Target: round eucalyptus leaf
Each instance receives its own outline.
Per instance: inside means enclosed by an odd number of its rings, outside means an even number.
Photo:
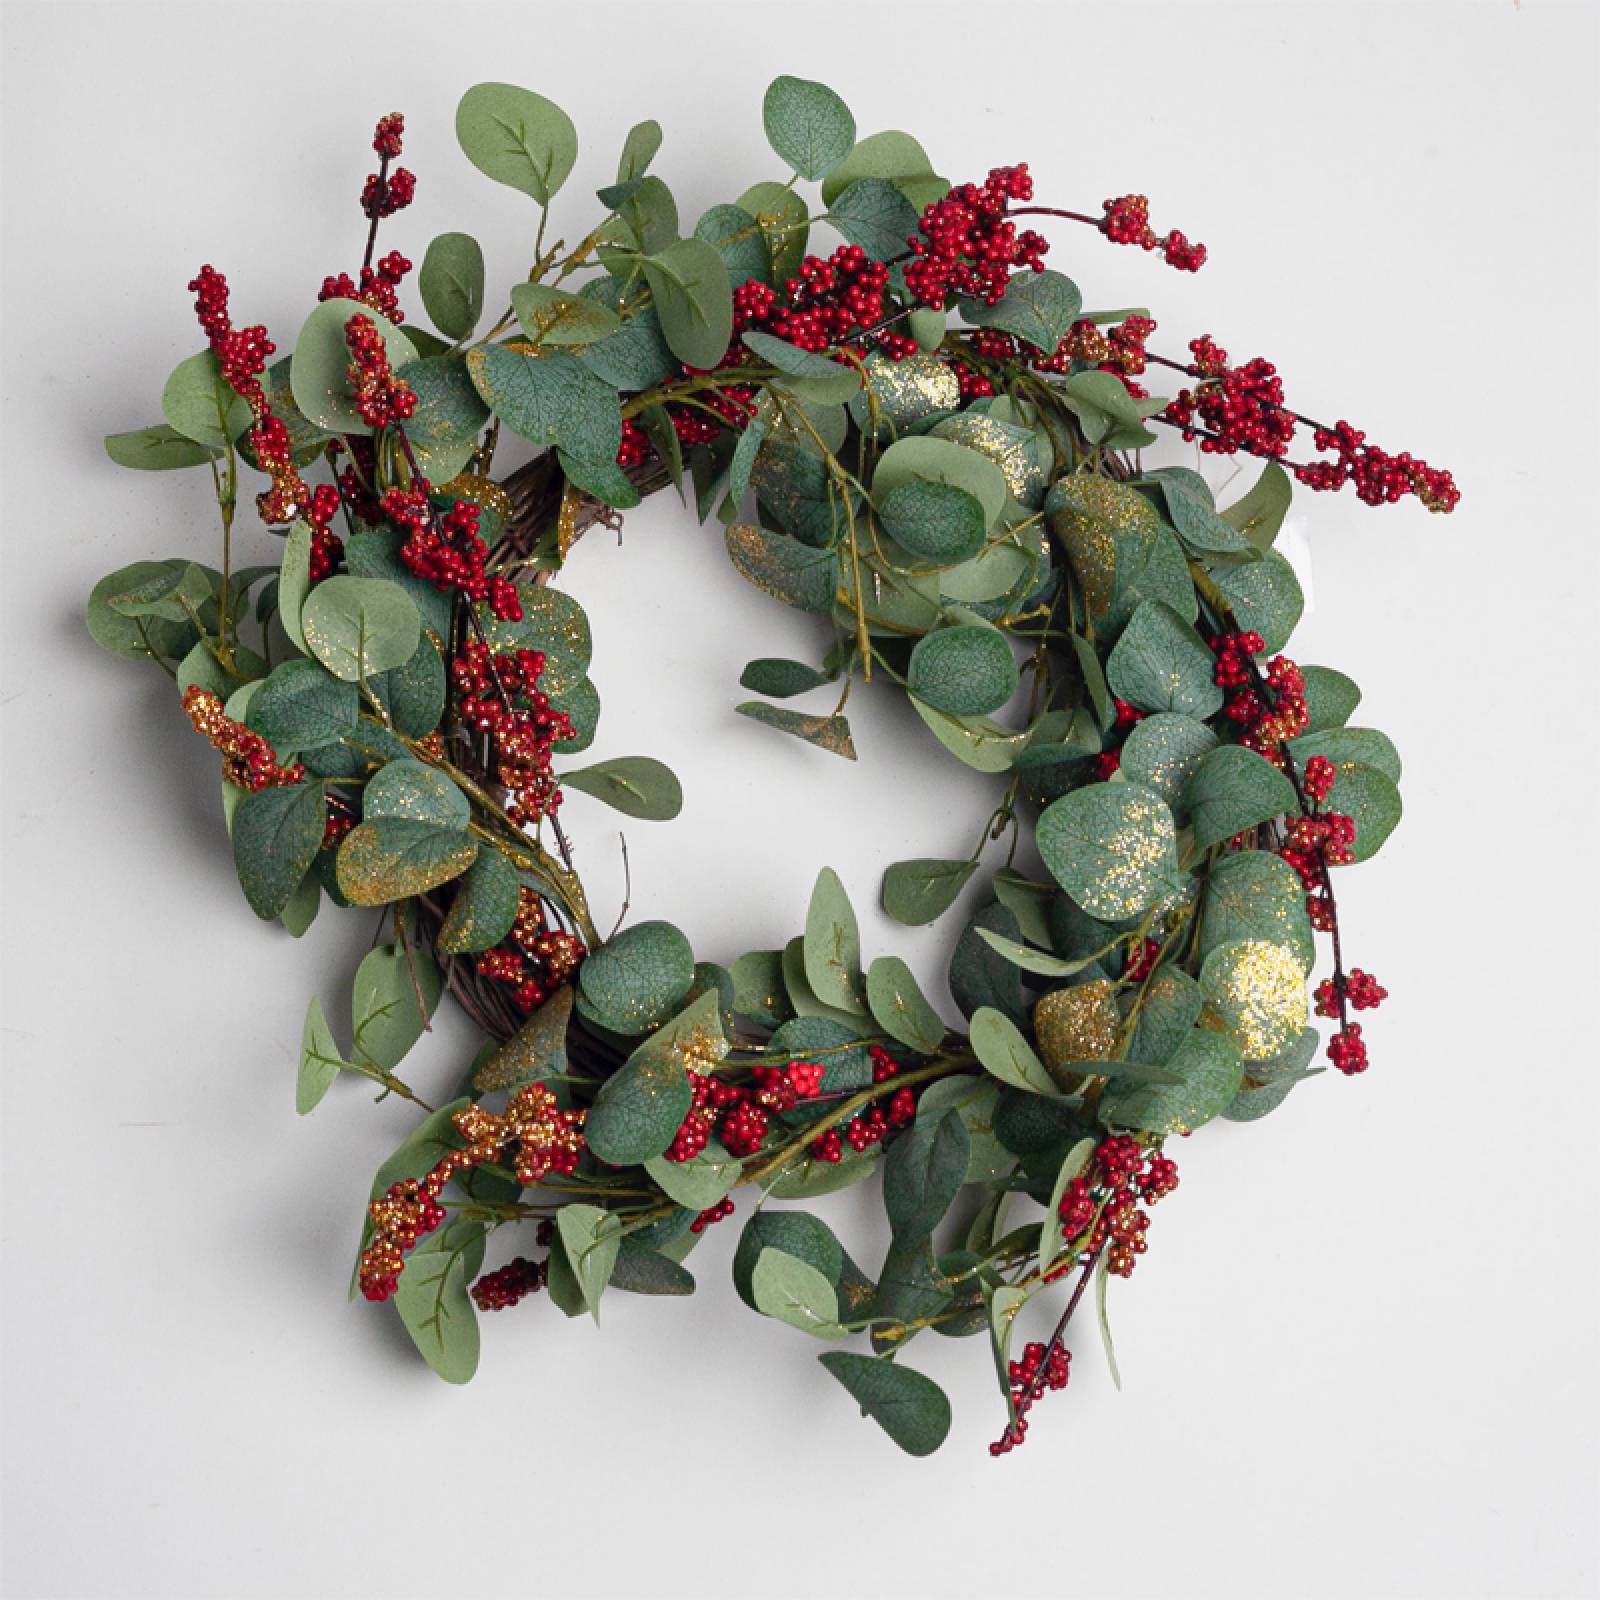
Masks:
[[[998,709],[1016,692],[1020,676],[1011,645],[1003,634],[987,625],[961,624],[925,635],[913,649],[908,674],[908,689],[925,703],[952,715],[983,715]]]
[[[502,83],[482,83],[466,91],[458,105],[455,122],[458,143],[471,162],[493,180],[530,195],[541,206],[547,206],[569,176],[578,154],[578,139],[572,120],[553,102],[529,90]]]
[[[605,1026],[630,1038],[664,1024],[687,994],[694,980],[694,959],[688,940],[676,927],[664,921],[646,921],[627,928],[589,954],[579,971],[579,990],[596,1018]]]
[[[1091,915],[1111,921],[1136,917],[1180,888],[1173,817],[1165,802],[1154,792],[1132,783],[1099,783],[1076,790],[1049,804],[1036,823],[1036,842],[1045,865],[1067,894]]]
[[[391,366],[398,369],[416,358],[416,349],[405,334],[364,302],[335,297],[319,304],[307,318],[296,340],[290,370],[291,393],[301,413],[314,425],[334,433],[368,435],[373,431],[357,411],[349,375],[352,358],[347,340],[346,325],[356,315],[373,322],[382,337]]]
[[[337,677],[353,683],[408,663],[421,638],[421,620],[414,601],[402,588],[388,580],[337,575],[319,582],[311,591],[301,612],[301,626],[309,652]]]

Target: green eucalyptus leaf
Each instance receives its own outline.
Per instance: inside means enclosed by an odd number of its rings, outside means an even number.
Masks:
[[[803,663],[780,658],[759,658],[748,663],[741,674],[739,682],[742,688],[777,698],[788,698],[834,682],[834,676]]]
[[[569,117],[554,103],[531,91],[506,84],[484,82],[468,90],[458,105],[455,122],[457,140],[470,161],[491,179],[530,195],[541,207],[547,207],[572,170],[578,151],[577,133]]]
[[[884,1165],[884,1203],[896,1244],[904,1246],[926,1239],[942,1221],[965,1180],[971,1141],[962,1119],[954,1109],[933,1120],[920,1118],[890,1146]]]
[[[421,619],[411,596],[388,580],[337,575],[319,582],[311,591],[301,611],[300,623],[308,651],[337,678],[353,682],[405,664],[416,650],[421,636]]]
[[[480,850],[471,867],[464,873],[436,939],[440,952],[453,955],[485,951],[497,945],[509,932],[519,910],[521,883],[515,868],[497,849]]]
[[[856,760],[856,755],[847,718],[840,715],[825,717],[809,715],[759,702],[744,702],[735,707],[736,712],[849,760]]]
[[[208,349],[181,362],[168,378],[162,393],[162,411],[167,424],[178,433],[208,449],[225,448],[251,427],[253,419],[249,404],[226,383],[216,354]]]
[[[467,1286],[482,1264],[486,1226],[478,1222],[456,1222],[424,1240],[409,1256],[394,1300],[401,1320],[418,1349],[436,1373],[450,1383],[466,1383],[475,1374],[479,1356],[479,1334],[475,1310]]]
[[[270,742],[276,751],[315,749],[334,742],[355,731],[359,719],[360,699],[357,686],[332,675],[314,660],[288,660],[272,670],[250,702],[245,722]]]
[[[762,1250],[751,1272],[751,1290],[757,1310],[825,1340],[843,1337],[845,1330],[840,1326],[838,1298],[834,1285],[815,1267],[770,1246]]]
[[[567,1262],[575,1278],[585,1306],[597,1322],[600,1298],[610,1279],[620,1248],[623,1219],[616,1214],[588,1204],[568,1202],[556,1212],[556,1228]]]
[[[1288,778],[1261,755],[1240,745],[1225,745],[1203,756],[1189,781],[1184,802],[1193,815],[1194,840],[1203,847],[1219,844],[1266,821],[1298,812],[1297,796]]]
[[[733,333],[732,287],[729,272],[717,250],[703,239],[684,239],[643,260],[642,266],[667,346],[687,365],[708,370],[716,366],[725,354]]]
[[[1333,669],[1315,665],[1306,665],[1301,668],[1305,681],[1305,696],[1309,718],[1305,732],[1319,732],[1347,724],[1362,699],[1361,691],[1354,681],[1346,675]]]
[[[352,1016],[355,1055],[381,1069],[391,1070],[398,1065],[422,1034],[443,990],[439,968],[424,949],[396,944],[379,946],[368,952],[357,969],[352,989]]]
[[[825,867],[818,875],[809,904],[803,948],[806,979],[822,1003],[846,1011],[862,1011],[861,945],[857,921],[841,881],[833,870]]]
[[[1116,920],[1137,916],[1175,892],[1179,886],[1175,827],[1170,809],[1155,792],[1131,783],[1099,783],[1078,789],[1050,803],[1037,820],[1035,834],[1038,850],[1053,877],[1081,908],[1097,918]]]
[[[1120,698],[1145,711],[1177,713],[1203,721],[1220,710],[1225,696],[1214,680],[1215,658],[1195,629],[1160,601],[1145,600],[1139,604],[1107,659],[1106,674],[1110,689]]]
[[[1263,551],[1271,547],[1281,527],[1292,499],[1292,484],[1288,474],[1277,461],[1267,461],[1254,486],[1238,501],[1221,511],[1221,517],[1244,536],[1254,548]]]
[[[510,292],[511,303],[523,330],[533,345],[586,345],[595,343],[618,331],[622,325],[616,313],[595,301],[542,284],[525,283],[514,286]]]
[[[1261,634],[1267,653],[1283,651],[1304,610],[1304,596],[1291,564],[1275,550],[1267,551],[1257,560],[1219,570],[1213,574],[1215,583],[1226,598],[1241,629]]]
[[[1184,1134],[1212,1119],[1234,1101],[1243,1072],[1238,1050],[1226,1036],[1199,1028],[1192,1029],[1166,1066],[1181,1077],[1179,1083],[1122,1083],[1114,1079],[1102,1096],[1099,1108],[1101,1119],[1110,1126],[1140,1130],[1159,1135]]]
[[[763,124],[771,148],[801,176],[814,181],[824,177],[844,161],[855,142],[855,121],[842,99],[823,84],[795,77],[779,76],[768,86],[763,103]]]
[[[646,1032],[665,1022],[687,994],[693,982],[693,956],[688,941],[678,929],[665,921],[647,921],[628,927],[591,952],[580,969],[579,989],[596,1018],[605,1026],[630,1038]]]
[[[918,213],[898,187],[880,178],[864,177],[850,184],[830,204],[828,220],[849,244],[858,246],[874,261],[889,261],[906,253],[908,239],[917,233]]]
[[[108,457],[117,465],[142,470],[172,470],[201,465],[217,459],[220,452],[216,449],[196,443],[166,423],[105,436],[104,445]]]
[[[809,230],[809,210],[804,198],[782,183],[765,181],[754,186],[737,198],[736,205],[756,219],[766,243],[771,263],[772,280],[781,284],[795,274],[805,254]]]
[[[934,709],[958,716],[984,715],[1006,703],[1018,689],[1019,673],[1011,647],[1004,634],[986,625],[963,623],[927,634],[918,641],[911,654],[907,683],[911,693]]]
[[[908,926],[929,925],[951,907],[976,869],[977,861],[919,858],[893,864],[886,870],[882,892],[883,908],[892,919]]]
[[[617,391],[569,350],[542,351],[520,341],[507,345],[478,346],[467,352],[467,365],[471,380],[484,400],[513,432],[534,444],[557,447],[585,461],[613,461],[621,442],[621,414]]]
[[[647,820],[665,821],[676,817],[682,811],[683,795],[678,779],[664,763],[647,757],[618,757],[586,768],[563,772],[560,777],[561,786],[590,794],[627,815]]]
[[[428,246],[418,275],[418,288],[424,306],[434,325],[451,340],[460,341],[470,336],[482,314],[485,282],[484,252],[475,238],[465,233],[449,232],[436,236]]]
[[[825,1353],[818,1358],[861,1406],[862,1412],[876,1421],[901,1449],[914,1456],[926,1456],[938,1448],[948,1434],[951,1417],[948,1399],[938,1385],[924,1375],[883,1358],[874,1358],[843,1351]]]
[[[931,1055],[939,1046],[945,1034],[944,1023],[922,993],[909,967],[899,957],[885,956],[872,961],[866,980],[866,995],[872,1018],[892,1037],[923,1055]]]
[[[1022,272],[1012,276],[1001,299],[993,305],[965,300],[961,306],[963,316],[976,326],[999,329],[1013,334],[1047,354],[1053,354],[1079,316],[1082,302],[1078,287],[1063,274],[1047,269],[1036,272]]]
[[[325,1096],[344,1064],[336,1042],[328,1025],[319,998],[313,995],[303,1027],[301,1051],[296,1084],[296,1112],[301,1115],[309,1114]]]
[[[985,508],[967,491],[953,485],[913,478],[886,493],[879,508],[882,525],[891,538],[915,555],[942,564],[962,563],[977,555],[984,546],[987,526]]]
[[[321,844],[326,822],[326,802],[321,784],[312,782],[288,786],[269,787],[246,795],[235,812],[232,831],[236,867],[242,888],[253,910],[265,921],[281,915],[309,869]]]
[[[1016,1024],[1002,1012],[992,1007],[982,1007],[973,1014],[970,1025],[971,1045],[981,1064],[1002,1082],[1037,1095],[1058,1096],[1060,1090],[1033,1048]]]
[[[838,584],[838,558],[831,549],[819,549],[786,535],[745,523],[736,523],[726,531],[726,544],[730,558],[741,575],[759,589],[797,610],[824,615],[832,609]]]
[[[338,889],[352,905],[383,905],[417,895],[460,876],[473,862],[479,850],[475,841],[465,832],[399,816],[386,816],[360,823],[341,843],[336,860]]]
[[[1146,717],[1130,730],[1121,748],[1119,769],[1125,777],[1158,793],[1181,823],[1188,817],[1184,799],[1189,783],[1201,760],[1219,745],[1217,735],[1203,723],[1190,716],[1174,713],[1160,713]]]

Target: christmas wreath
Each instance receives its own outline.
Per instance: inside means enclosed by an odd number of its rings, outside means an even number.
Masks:
[[[1259,1119],[1320,1068],[1311,1009],[1334,1024],[1324,1055],[1344,1075],[1367,1068],[1360,1012],[1386,991],[1342,954],[1333,870],[1372,857],[1400,819],[1399,757],[1383,733],[1349,725],[1360,691],[1343,673],[1282,654],[1304,604],[1293,566],[1273,547],[1293,486],[1452,509],[1451,475],[1291,410],[1275,367],[1195,337],[1184,360],[1154,354],[1145,310],[1086,311],[1034,225],[1063,220],[1196,271],[1206,247],[1152,226],[1144,196],[1113,198],[1096,215],[1037,204],[1026,164],[952,187],[904,132],[860,137],[844,102],[822,84],[781,76],[765,93],[764,128],[786,176],[759,183],[685,227],[654,161],[660,126],[634,126],[587,230],[570,245],[546,225],[578,151],[572,121],[527,89],[480,84],[461,99],[455,128],[469,162],[537,207],[535,260],[490,322],[479,243],[453,232],[429,243],[415,284],[431,330],[401,311],[409,259],[377,248],[380,225],[412,200],[399,114],[377,123],[359,273],[328,276],[290,354],[232,316],[226,279],[208,264],[190,283],[207,345],[166,380],[161,423],[106,440],[120,465],[209,470],[222,523],[220,568],[180,556],[126,566],[94,587],[86,620],[99,645],[167,672],[195,729],[222,753],[224,814],[249,907],[300,935],[323,904],[380,909],[388,937],[359,963],[346,1041],[311,1000],[295,1094],[304,1114],[346,1073],[414,1103],[420,1120],[375,1176],[351,1292],[393,1304],[427,1362],[457,1383],[476,1368],[479,1314],[542,1292],[566,1315],[596,1314],[606,1290],[685,1295],[699,1236],[750,1197],[731,1270],[742,1300],[826,1343],[823,1365],[905,1451],[928,1453],[949,1430],[947,1398],[901,1354],[925,1330],[989,1344],[1006,1413],[993,1453],[1023,1442],[1034,1403],[1068,1381],[1067,1327],[1088,1286],[1128,1276],[1146,1247],[1149,1208],[1179,1182],[1168,1142],[1213,1118]],[[881,888],[890,918],[929,924],[980,878],[984,901],[955,937],[948,984],[967,1031],[953,1031],[894,954],[865,958],[845,887],[825,868],[795,937],[718,966],[657,918],[601,930],[559,821],[564,788],[597,796],[633,819],[670,820],[681,808],[678,780],[652,757],[574,763],[596,733],[589,619],[558,579],[580,535],[669,485],[722,530],[733,565],[761,591],[817,618],[820,663],[759,658],[743,669],[741,715],[850,759],[849,693],[901,691],[939,745],[994,781],[995,802],[969,858],[898,861]],[[449,1104],[428,1105],[399,1070],[447,990],[485,1039]],[[867,1273],[804,1201],[879,1175],[889,1237],[880,1270]],[[1200,472],[1141,464],[1158,431],[1265,463],[1244,497],[1220,509]],[[279,562],[239,566],[230,553],[243,464],[266,476],[255,508],[284,544]],[[491,475],[505,431],[539,448],[502,482]],[[504,1231],[523,1248],[485,1272],[486,1246]],[[1317,932],[1330,936],[1332,970],[1311,988]],[[822,710],[779,703],[823,691]]]

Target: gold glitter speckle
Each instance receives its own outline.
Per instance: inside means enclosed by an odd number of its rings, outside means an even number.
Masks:
[[[952,369],[931,354],[919,353],[894,362],[876,352],[866,363],[866,378],[880,413],[880,424],[885,421],[899,428],[915,423],[939,412],[956,410],[960,403],[959,385]],[[851,408],[864,429],[870,416],[865,395],[852,400]]]
[[[1304,1029],[1308,1019],[1305,970],[1296,954],[1278,943],[1244,938],[1219,947],[1206,961],[1201,980],[1208,1004],[1201,1023],[1229,1036],[1246,1060],[1261,1060],[1278,1054]]]
[[[1083,588],[1092,614],[1101,615],[1109,610],[1114,596],[1119,535],[1153,538],[1160,525],[1156,510],[1145,498],[1120,483],[1090,474],[1076,474],[1057,480],[1046,504],[1051,531],[1065,550]]]
[[[1012,497],[1029,510],[1039,507],[1046,487],[1046,472],[1035,456],[1029,439],[982,412],[964,412],[937,425],[935,435],[960,444],[987,458],[999,467]]]
[[[1034,1011],[1034,1027],[1042,1059],[1053,1070],[1077,1061],[1111,1059],[1119,1022],[1111,982],[1102,979],[1043,995]]]

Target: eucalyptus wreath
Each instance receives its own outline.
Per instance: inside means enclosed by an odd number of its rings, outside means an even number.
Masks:
[[[425,1360],[451,1383],[473,1376],[483,1313],[542,1294],[566,1315],[597,1314],[606,1292],[685,1295],[700,1237],[749,1197],[731,1271],[745,1304],[826,1344],[821,1363],[905,1451],[931,1452],[950,1428],[946,1395],[902,1356],[916,1336],[974,1337],[989,1345],[1005,1412],[994,1454],[1023,1442],[1034,1403],[1069,1380],[1068,1324],[1092,1282],[1104,1333],[1108,1281],[1129,1276],[1146,1247],[1150,1208],[1178,1185],[1168,1142],[1216,1118],[1255,1121],[1319,1071],[1313,1010],[1333,1023],[1325,1057],[1347,1075],[1367,1066],[1359,1012],[1386,992],[1343,958],[1333,870],[1372,857],[1400,819],[1399,756],[1383,733],[1349,725],[1360,691],[1345,674],[1282,654],[1304,606],[1294,567],[1274,547],[1294,486],[1451,509],[1451,475],[1290,410],[1271,362],[1235,362],[1206,334],[1179,361],[1152,353],[1145,309],[1087,310],[1032,222],[1064,221],[1195,271],[1207,253],[1177,230],[1157,234],[1142,195],[1079,213],[1036,204],[1025,164],[952,187],[907,133],[858,134],[848,107],[822,84],[781,76],[766,91],[763,121],[780,170],[683,229],[650,121],[632,128],[592,226],[570,246],[549,224],[578,152],[573,122],[538,93],[483,83],[461,99],[455,128],[470,164],[534,203],[534,262],[490,323],[480,244],[455,232],[429,243],[415,283],[430,329],[400,307],[411,262],[376,238],[415,193],[398,114],[377,123],[360,269],[328,277],[289,354],[231,316],[227,280],[208,265],[190,282],[207,345],[170,374],[158,424],[106,440],[125,467],[209,471],[221,519],[220,567],[178,556],[124,567],[94,587],[86,620],[100,646],[168,673],[193,726],[223,754],[222,808],[251,910],[299,937],[324,904],[381,911],[383,930],[331,1025],[319,995],[305,1015],[296,1109],[309,1114],[343,1074],[414,1104],[416,1125],[374,1176],[350,1292],[392,1304]],[[652,756],[575,763],[596,735],[590,619],[558,580],[580,536],[669,486],[723,534],[731,562],[756,588],[817,620],[818,662],[759,658],[743,668],[741,715],[851,760],[850,693],[900,693],[945,752],[993,781],[994,804],[968,857],[898,861],[881,886],[887,915],[915,927],[965,904],[947,975],[966,1032],[951,1028],[900,957],[866,955],[842,880],[824,867],[795,936],[717,965],[668,920],[627,920],[603,934],[559,819],[563,790],[579,790],[647,822],[680,812],[679,780]],[[400,1070],[447,990],[484,1035],[449,1102],[429,1104]],[[888,1238],[877,1272],[862,1269],[807,1201],[880,1175]],[[1244,496],[1221,508],[1200,471],[1142,463],[1157,430],[1264,464]],[[266,476],[255,509],[283,547],[266,565],[232,559],[242,466]],[[538,447],[525,466],[493,476],[504,432]],[[1330,969],[1311,993],[1319,932],[1331,941]],[[1166,371],[1178,392],[1152,396],[1142,380]]]

